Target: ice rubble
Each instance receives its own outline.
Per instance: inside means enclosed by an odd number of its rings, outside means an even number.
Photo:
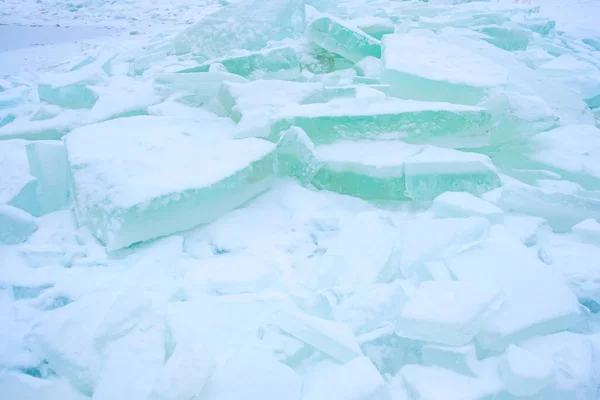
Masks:
[[[447,1],[453,5],[378,1],[231,0],[184,7],[199,11],[187,28],[100,49],[36,74],[0,75],[0,283],[0,349],[0,399],[290,400],[594,400],[599,386],[600,240],[600,169],[598,159],[600,92],[599,34],[567,30],[560,21],[544,17],[544,6],[512,3]],[[104,7],[90,1],[81,9]]]

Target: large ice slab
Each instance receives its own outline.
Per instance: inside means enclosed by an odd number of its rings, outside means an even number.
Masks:
[[[478,54],[435,38],[421,35],[399,34],[385,36],[382,41],[382,47],[383,73],[380,82],[392,85],[392,93],[399,97],[416,100],[445,101],[460,104],[475,104],[482,100],[491,89],[506,86],[508,74],[506,68]]]
[[[342,141],[332,144],[319,146],[316,150],[316,155],[321,165],[312,182],[315,187],[369,200],[373,199],[390,200],[406,200],[406,186],[404,166],[407,159],[421,151],[421,146],[409,144],[399,141]]]
[[[7,204],[24,210],[33,215],[39,215],[40,206],[37,198],[38,180],[29,173],[29,164],[26,151],[26,142],[22,140],[8,140],[6,141],[0,141],[0,204]]]
[[[369,359],[363,356],[355,359],[341,366],[332,368],[324,371],[320,371],[319,377],[310,380],[303,390],[303,400],[391,400],[392,398],[380,373]]]
[[[395,334],[405,338],[455,346],[462,346],[468,344],[483,327],[487,320],[502,304],[501,292],[458,281],[427,281],[422,283],[408,300],[396,322]]]
[[[86,226],[111,250],[129,246],[133,243],[188,229],[196,225],[212,221],[224,213],[238,206],[269,187],[273,174],[274,144],[259,140],[225,140],[205,132],[206,127],[201,123],[173,118],[144,116],[113,120],[80,128],[70,133],[65,139],[74,186],[75,207],[79,223]]]
[[[446,147],[476,147],[487,143],[491,127],[490,115],[485,109],[473,106],[434,102],[424,102],[370,97],[363,99],[340,99],[321,104],[310,104],[288,107],[266,120],[263,112],[245,116],[240,122],[240,136],[250,136],[265,137],[275,141],[281,133],[294,124],[306,132],[316,145],[332,143],[339,140],[363,140],[389,138],[402,139],[411,142],[421,143],[425,142]]]
[[[321,15],[311,21],[306,30],[306,35],[310,41],[331,52],[339,55],[351,61],[356,62],[367,56],[371,56],[379,58],[381,55],[381,48],[380,41],[347,23],[332,16],[328,15]]]
[[[500,179],[495,167],[488,156],[481,154],[434,147],[428,146],[421,152],[407,159],[404,166],[405,170],[406,187],[408,196],[417,200],[431,200],[440,194],[447,191],[463,191],[478,196],[500,186]]]
[[[225,56],[229,51],[239,49],[253,51],[261,50],[269,41],[274,41],[296,36],[300,34],[304,28],[304,1],[298,0],[281,0],[266,2],[259,0],[245,0],[229,3],[229,5],[207,15],[175,37],[172,41],[166,43],[165,48],[172,53],[177,54],[191,53],[210,59]]]

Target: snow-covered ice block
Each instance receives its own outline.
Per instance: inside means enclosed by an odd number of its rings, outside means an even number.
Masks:
[[[240,76],[226,72],[192,72],[188,73],[160,73],[155,76],[155,82],[158,93],[165,97],[177,94],[177,95],[186,96],[179,100],[195,106],[201,106],[217,95],[223,82],[248,83],[246,79]]]
[[[275,320],[277,325],[285,332],[308,344],[338,361],[344,363],[348,362],[357,357],[362,356],[362,352],[351,329],[345,325],[296,312],[280,312]]]
[[[551,191],[517,182],[510,182],[484,196],[485,199],[493,203],[505,211],[518,213],[545,219],[556,232],[567,232],[576,224],[590,218],[600,219],[600,199]]]
[[[502,304],[501,292],[479,287],[472,284],[456,281],[426,281],[420,285],[408,300],[396,322],[395,332],[399,337],[455,346],[462,346],[468,344],[483,327],[489,318]]]
[[[27,144],[26,149],[30,173],[38,180],[37,194],[40,207],[40,213],[44,214],[64,208],[68,205],[70,198],[70,175],[65,146],[63,142],[59,141],[34,141]]]
[[[164,44],[166,51],[179,55],[190,52],[206,59],[211,59],[226,56],[229,51],[239,49],[253,51],[261,50],[269,41],[275,41],[300,35],[305,25],[305,5],[303,0],[279,0],[267,2],[260,0],[244,0],[237,2],[232,2],[227,6],[205,16],[171,40]]]
[[[495,26],[491,25],[476,29],[487,36],[484,40],[504,50],[511,51],[526,50],[529,43],[533,36],[531,30],[515,25],[507,25]]]
[[[331,52],[339,55],[351,61],[356,62],[360,61],[364,57],[371,56],[379,58],[381,55],[381,46],[380,41],[347,23],[330,15],[321,15],[310,22],[306,30],[306,35],[310,41],[323,48]]]
[[[225,68],[225,72],[236,74],[251,79],[290,79],[295,78],[300,75],[301,70],[300,61],[294,47],[288,46],[280,46],[265,49],[253,52],[240,52],[233,55],[208,61],[204,64],[196,67],[181,71],[179,72],[208,72],[212,65],[219,63]]]
[[[478,371],[478,361],[476,353],[476,348],[472,343],[464,346],[451,346],[427,344],[422,347],[421,353],[422,359],[425,364],[431,365],[452,370],[461,374],[474,376]]]
[[[205,384],[209,377],[213,372],[214,366],[214,361],[212,355],[207,348],[196,341],[195,339],[189,337],[186,339],[177,340],[174,351],[170,356],[155,382],[152,390],[147,400],[189,400],[200,394]]]
[[[421,150],[420,146],[409,144],[399,141],[341,141],[333,144],[318,146],[316,150],[316,155],[321,165],[312,182],[315,187],[365,199],[400,200],[407,200],[404,164],[407,159]]]
[[[382,68],[382,61],[378,58],[369,56],[364,58],[355,64],[355,68],[359,76],[370,77],[375,77],[377,78],[381,76]]]
[[[58,73],[43,77],[38,85],[38,94],[41,101],[46,103],[53,104],[66,108],[75,109],[90,109],[96,102],[99,96],[91,90],[89,86],[101,83],[106,79],[106,76],[96,65],[92,64],[84,68],[66,73]]]
[[[245,116],[240,122],[240,136],[249,136],[266,137],[275,142],[281,133],[294,124],[303,129],[316,145],[333,143],[340,140],[399,139],[411,142],[421,143],[425,142],[446,147],[476,147],[487,143],[491,127],[491,117],[487,110],[479,107],[446,103],[427,102],[372,97],[363,99],[340,99],[321,104],[292,105],[273,115],[265,121],[264,112]]]
[[[409,278],[415,275],[420,276],[428,272],[423,270],[425,262],[439,260],[459,251],[477,241],[487,238],[489,234],[490,224],[488,220],[480,217],[471,217],[469,218],[453,218],[424,220],[420,219],[409,220],[402,223],[398,244],[385,275],[388,280],[400,275]],[[428,240],[423,240],[424,236]]]
[[[311,140],[301,128],[293,127],[283,134],[276,147],[275,173],[281,177],[294,177],[304,184],[308,184],[312,179],[319,168],[320,162],[315,155],[315,148]]]
[[[74,388],[65,380],[56,378],[44,379],[33,377],[24,373],[4,370],[0,376],[0,398],[8,400],[35,400],[39,399],[56,400],[84,400],[89,399]]]
[[[363,18],[353,19],[352,22],[354,24],[361,30],[371,36],[375,38],[380,40],[384,35],[394,33],[395,26],[393,22],[388,18],[376,17],[361,17]]]
[[[533,47],[525,51],[519,52],[515,54],[518,59],[532,69],[536,69],[540,66],[554,59],[554,56],[553,56],[542,48]]]
[[[450,370],[433,366],[429,367],[417,365],[406,365],[398,372],[403,378],[409,392],[414,396],[413,398],[432,400],[491,400],[497,398],[503,388],[501,383],[497,379],[484,377],[478,378],[463,375]]]
[[[236,351],[234,355],[222,365],[218,367],[215,372],[208,380],[201,394],[197,396],[198,400],[222,400],[245,399],[278,400],[284,399],[295,400],[301,400],[302,379],[291,368],[279,362],[265,349],[257,347],[242,347]]]
[[[531,95],[526,95],[514,92],[501,92],[479,104],[490,111],[493,119],[497,124],[491,138],[491,144],[495,145],[508,143],[535,135],[536,133],[545,131],[554,128],[558,126],[559,118],[551,107],[544,100],[539,97]]]
[[[31,119],[25,116],[21,116],[17,118],[11,123],[0,128],[0,139],[16,139],[39,140],[58,140],[65,134],[74,128],[81,125],[87,118],[86,110],[65,110],[47,119]]]
[[[509,392],[517,396],[530,396],[535,394],[554,383],[556,370],[555,369],[554,361],[550,358],[541,357],[529,351],[514,345],[509,345],[500,364],[500,375],[503,383]]]
[[[505,228],[523,244],[529,247],[538,243],[540,233],[550,231],[550,227],[544,218],[518,215],[506,215],[504,218],[504,224]]]
[[[385,36],[382,41],[382,52],[383,70],[381,82],[392,85],[392,94],[398,97],[417,100],[444,101],[460,104],[475,104],[482,100],[491,89],[506,86],[508,74],[506,68],[485,57],[471,51],[438,39],[421,35],[399,34]]]
[[[25,242],[39,227],[35,218],[26,212],[18,208],[8,205],[0,205],[0,243],[7,244],[16,244]]]
[[[552,333],[571,328],[581,320],[581,309],[576,297],[559,275],[550,269],[539,260],[536,253],[524,246],[503,227],[499,225],[493,227],[490,238],[469,248],[462,252],[446,259],[446,263],[458,280],[475,285],[485,290],[502,290],[504,302],[498,311],[491,315],[485,326],[478,334],[477,341],[481,347],[493,350],[501,350],[510,344],[538,335]]]
[[[40,206],[37,195],[38,185],[38,180],[31,175],[29,171],[29,163],[27,158],[26,147],[27,142],[17,139],[13,140],[0,141],[0,204],[8,204],[26,211],[35,216],[39,215]]]
[[[595,189],[600,188],[600,129],[590,125],[569,125],[544,132],[532,138],[534,148],[529,157],[545,165],[559,173],[562,177]]]
[[[439,218],[454,217],[461,217],[478,216],[486,218],[492,223],[503,223],[503,211],[494,205],[476,197],[470,193],[460,192],[445,192],[434,199],[432,209],[435,216]]]
[[[391,400],[392,398],[381,375],[368,357],[358,357],[341,366],[335,366],[322,372],[318,378],[313,379],[303,389],[303,400]]]
[[[404,164],[407,194],[411,198],[418,200],[431,200],[442,193],[448,191],[463,191],[478,196],[500,186],[500,180],[495,167],[489,157],[481,154],[427,146],[423,151],[406,159]]]
[[[591,219],[586,219],[572,228],[572,233],[580,240],[591,244],[600,245],[600,224],[597,220]]]
[[[323,85],[319,83],[312,83],[274,80],[259,80],[248,83],[235,83],[228,81],[223,82],[218,92],[218,100],[223,107],[235,122],[239,122],[245,114],[251,113],[254,110],[258,110],[262,113],[270,113],[281,109],[291,104],[300,104],[306,99],[317,94],[323,90]]]
[[[86,226],[112,251],[134,243],[185,230],[202,223],[210,222],[267,189],[272,182],[273,174],[274,144],[260,140],[230,140],[221,138],[218,131],[211,137],[201,122],[182,119],[163,117],[140,116],[113,120],[80,128],[70,133],[65,140],[74,186],[75,207],[79,224]]]

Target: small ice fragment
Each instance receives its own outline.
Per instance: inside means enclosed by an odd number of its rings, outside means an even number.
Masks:
[[[480,32],[488,36],[484,40],[504,50],[511,51],[526,50],[529,43],[532,37],[532,32],[528,29],[513,25],[505,25],[499,26],[492,26],[494,25],[487,26],[477,29]]]
[[[381,82],[390,84],[394,95],[403,98],[417,100],[444,101],[460,104],[475,104],[482,100],[488,93],[492,89],[506,85],[508,74],[506,69],[502,66],[485,57],[450,43],[431,37],[409,34],[385,35],[382,41],[382,52],[383,70]],[[419,58],[413,55],[419,53]]]
[[[369,56],[364,58],[355,64],[355,68],[359,76],[372,77],[377,77],[377,78],[381,76],[382,68],[382,61],[378,58]]]
[[[315,155],[315,148],[311,140],[301,128],[293,127],[283,134],[276,147],[275,173],[281,177],[294,177],[304,184],[308,184],[310,182],[320,166],[320,162]]]
[[[329,15],[321,15],[310,22],[306,30],[306,35],[310,41],[331,52],[339,55],[351,61],[356,62],[367,56],[380,57],[381,53],[380,41],[372,37],[360,30],[355,28],[350,24]]]
[[[280,312],[276,319],[276,323],[282,330],[295,337],[303,341],[340,362],[344,363],[362,355],[362,352],[351,329],[345,325],[334,322],[295,312]]]
[[[105,74],[93,64],[72,72],[44,76],[38,85],[38,92],[40,101],[51,104],[55,104],[64,108],[77,109],[90,109],[96,102],[98,97],[88,86],[98,84],[104,82],[106,78]]]
[[[354,359],[341,366],[334,366],[321,372],[318,378],[313,379],[303,389],[303,400],[390,400],[392,399],[384,380],[369,358],[362,356]]]
[[[21,209],[35,216],[39,215],[40,207],[37,193],[39,181],[30,174],[25,141],[16,139],[12,140],[0,141],[0,204],[7,204]]]
[[[353,19],[352,22],[354,24],[361,30],[371,36],[375,38],[380,40],[385,35],[394,33],[395,26],[393,22],[387,18],[375,17],[365,17],[363,18]]]
[[[301,400],[302,381],[295,371],[278,361],[265,349],[257,347],[242,347],[227,361],[216,369],[215,373],[209,378],[202,392],[197,398],[201,400],[224,400],[245,399],[278,400],[284,399],[289,400]]]
[[[457,281],[427,281],[422,283],[408,300],[396,322],[395,334],[405,338],[455,346],[462,346],[468,344],[482,328],[491,315],[499,308],[502,303],[500,292]]]
[[[593,219],[586,219],[572,228],[572,232],[574,236],[578,237],[582,242],[586,242],[591,244],[600,245],[600,224],[597,220]]]
[[[226,72],[194,72],[190,73],[163,73],[155,75],[155,83],[158,93],[164,97],[172,95],[185,95],[182,100],[187,103],[196,106],[201,106],[217,95],[223,82],[248,83],[246,79],[240,76]]]
[[[7,244],[17,244],[25,242],[39,227],[35,218],[26,212],[13,206],[5,205],[0,205],[0,243]]]
[[[38,179],[38,186],[37,191],[41,214],[45,214],[51,212],[64,208],[68,205],[70,198],[70,175],[67,158],[66,150],[63,142],[59,141],[34,141],[28,143],[26,147],[30,173]]]
[[[507,387],[508,391],[516,396],[531,396],[539,392],[543,389],[553,384],[555,379],[555,366],[552,358],[543,358],[529,351],[514,345],[509,345],[500,364],[500,374],[503,384]]]
[[[478,216],[486,218],[493,224],[503,222],[503,211],[492,204],[478,198],[471,194],[463,192],[445,192],[434,199],[432,209],[434,214],[437,218]]]

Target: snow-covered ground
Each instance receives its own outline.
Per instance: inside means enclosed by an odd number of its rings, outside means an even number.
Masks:
[[[73,0],[0,0],[0,400],[27,400],[592,400],[600,397],[600,117],[600,1],[591,0],[494,0],[487,2],[369,0],[281,0]]]

